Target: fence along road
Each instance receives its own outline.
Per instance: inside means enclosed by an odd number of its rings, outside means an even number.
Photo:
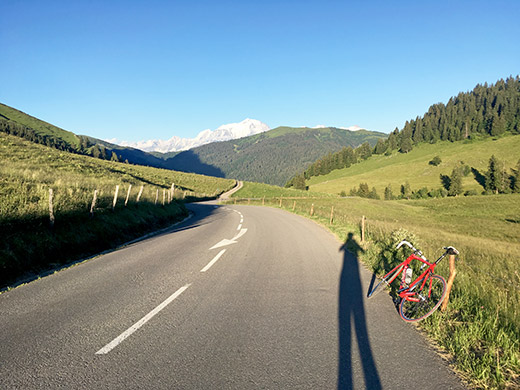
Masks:
[[[463,386],[412,326],[401,321],[388,296],[381,294],[366,303],[365,298],[370,276],[333,236],[313,222],[277,209],[246,206],[222,206],[206,203],[189,205],[195,216],[171,230],[0,295],[0,388],[83,388],[246,389],[268,388],[279,389],[386,388],[457,389]]]

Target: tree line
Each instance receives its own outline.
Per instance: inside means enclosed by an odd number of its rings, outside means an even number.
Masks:
[[[494,84],[479,84],[470,92],[460,93],[455,97],[450,98],[447,104],[439,103],[432,105],[424,116],[406,122],[400,131],[397,127],[385,140],[379,139],[373,149],[367,142],[356,148],[344,148],[338,152],[329,154],[317,160],[303,172],[290,179],[285,186],[305,189],[304,181],[309,179],[313,176],[325,175],[336,169],[346,168],[375,154],[385,154],[389,155],[396,150],[402,153],[409,153],[415,145],[426,142],[431,144],[441,141],[458,141],[478,137],[499,136],[507,132],[514,134],[520,134],[520,76],[502,79]]]
[[[416,199],[433,198],[464,195],[465,196],[478,195],[477,190],[472,190],[464,191],[462,182],[462,178],[467,176],[472,172],[477,181],[481,184],[484,190],[483,195],[511,193],[520,193],[520,161],[519,159],[515,167],[508,172],[503,162],[499,160],[496,156],[492,155],[489,160],[488,165],[488,170],[483,174],[461,161],[453,169],[450,175],[440,175],[441,187],[436,189],[429,189],[425,187],[413,191],[408,181],[400,186],[399,193],[394,194],[392,187],[389,184],[384,191],[384,200],[405,199]],[[375,188],[369,189],[368,183],[360,183],[359,187],[350,189],[349,195],[374,199],[381,199]],[[430,163],[440,163],[440,159],[437,155]],[[348,194],[343,190],[339,195],[344,197]]]
[[[40,144],[63,151],[72,153],[85,155],[105,160],[120,161],[121,157],[116,154],[115,151],[106,148],[103,145],[90,142],[89,138],[84,136],[77,136],[79,140],[79,146],[72,145],[64,140],[53,136],[50,134],[43,134],[29,127],[10,120],[0,115],[0,132],[20,137],[28,140],[34,143]]]

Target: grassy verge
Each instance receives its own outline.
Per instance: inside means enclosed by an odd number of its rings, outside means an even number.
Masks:
[[[394,241],[406,237],[411,240],[432,260],[442,253],[442,246],[453,245],[462,252],[456,268],[458,272],[450,298],[450,303],[446,312],[438,312],[418,324],[450,357],[451,364],[471,383],[477,388],[520,388],[520,275],[517,267],[520,256],[520,195],[513,195],[479,196],[464,198],[449,198],[419,201],[381,201],[357,198],[325,198],[282,200],[282,208],[309,217],[313,207],[313,219],[329,227],[342,241],[351,231],[360,242],[360,220],[363,215],[367,218],[365,252],[361,257],[369,269],[381,272],[399,261],[402,255],[393,250]],[[438,273],[448,277],[448,264],[444,261],[437,269]],[[265,204],[274,207],[280,207],[279,199],[265,199]],[[330,224],[332,205],[334,209],[334,222]],[[250,204],[261,204],[261,199]]]
[[[0,289],[27,274],[38,275],[46,270],[116,246],[122,243],[171,224],[187,215],[183,201],[212,198],[234,186],[235,180],[224,179],[100,160],[85,156],[72,154],[29,142],[20,138],[0,133],[0,228]],[[52,203],[54,225],[51,229],[50,188],[53,192]],[[96,202],[91,214],[95,191]],[[116,185],[119,189],[116,196]],[[173,183],[175,190],[171,191]]]
[[[3,238],[0,248],[0,286],[4,287],[19,280],[29,280],[46,273],[48,270],[58,268],[69,263],[115,247],[146,234],[168,226],[188,215],[187,211],[182,204],[174,202],[164,206],[158,206],[148,203],[119,208],[114,211],[108,210],[99,211],[92,219],[86,212],[78,212],[62,214],[51,229],[47,218],[39,218],[22,221],[11,221],[0,226],[0,234]]]

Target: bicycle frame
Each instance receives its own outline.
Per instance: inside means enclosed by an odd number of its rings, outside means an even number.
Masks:
[[[421,320],[432,314],[441,304],[446,294],[446,282],[443,277],[434,273],[435,267],[442,259],[448,255],[457,255],[460,253],[452,246],[444,247],[445,251],[435,262],[430,262],[422,253],[406,240],[402,240],[395,248],[398,249],[405,245],[412,249],[412,254],[396,266],[389,272],[373,287],[371,286],[367,296],[369,298],[375,295],[376,291],[382,291],[384,285],[389,286],[401,275],[400,285],[397,293],[400,298],[399,309],[399,314],[404,321],[413,322]],[[413,272],[409,273],[408,269],[413,270],[411,262],[416,260],[423,264],[420,267],[420,275],[412,282],[411,277]]]
[[[418,302],[422,299],[417,297],[416,296],[416,292],[412,291],[421,283],[419,290],[423,290],[427,280],[427,275],[433,274],[436,266],[447,254],[449,252],[446,252],[438,258],[435,262],[431,263],[423,257],[420,257],[413,253],[405,260],[394,268],[383,277],[383,278],[389,286],[401,273],[402,275],[398,293],[401,298],[411,301]],[[417,260],[423,263],[421,269],[427,266],[426,270],[409,285],[405,284],[405,272],[413,260]],[[428,287],[428,297],[430,297],[432,284],[432,281],[430,277],[430,283]],[[391,275],[392,275],[388,281],[387,278]]]

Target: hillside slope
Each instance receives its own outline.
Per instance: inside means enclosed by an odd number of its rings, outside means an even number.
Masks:
[[[0,231],[0,288],[30,271],[35,275],[47,269],[50,264],[62,264],[94,254],[168,225],[188,214],[182,203],[184,199],[213,197],[233,187],[234,180],[210,177],[174,171],[101,160],[56,149],[31,142],[19,137],[0,133]],[[175,190],[172,195],[172,183]]]
[[[346,146],[355,147],[365,142],[370,143],[373,147],[379,138],[386,138],[386,134],[367,130],[351,131],[334,128],[300,128],[280,127],[260,134],[231,141],[210,144],[179,153],[172,157],[165,159],[166,167],[178,170],[212,175],[277,185],[284,185],[289,178],[323,154],[337,151]]]
[[[348,168],[333,171],[327,175],[312,177],[308,182],[310,190],[337,194],[343,191],[347,192],[361,183],[367,183],[370,188],[375,187],[379,195],[383,195],[385,187],[391,185],[394,195],[398,194],[402,184],[409,183],[413,191],[425,187],[432,189],[442,187],[440,175],[450,175],[454,167],[458,166],[462,162],[472,168],[473,172],[463,178],[463,191],[474,190],[478,193],[483,192],[482,177],[487,170],[490,157],[494,155],[504,163],[507,171],[514,167],[520,158],[520,135],[512,135],[499,138],[487,138],[479,140],[456,142],[439,142],[435,144],[419,144],[413,150],[406,154],[395,152],[390,155],[375,155]],[[434,166],[429,163],[435,156],[439,156],[442,161],[440,165]]]

